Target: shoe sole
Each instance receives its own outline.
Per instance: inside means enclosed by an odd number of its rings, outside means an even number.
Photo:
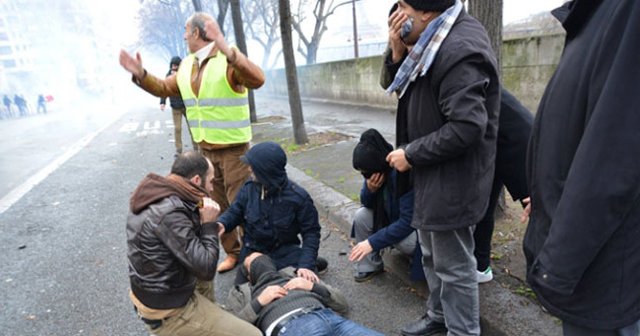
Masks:
[[[365,282],[380,274],[384,272],[383,270],[379,270],[381,271],[376,271],[372,273],[366,277],[360,278],[355,278],[354,276],[354,280],[359,283]]]

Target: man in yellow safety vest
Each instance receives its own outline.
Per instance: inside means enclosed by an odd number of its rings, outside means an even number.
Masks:
[[[247,89],[258,89],[264,82],[264,72],[237,49],[228,45],[215,19],[208,14],[197,12],[186,21],[184,37],[191,53],[182,62],[176,74],[161,79],[150,74],[143,68],[140,53],[135,58],[122,49],[120,56],[120,64],[133,75],[133,81],[144,90],[159,97],[181,96],[185,104],[187,118],[194,142],[198,144],[200,152],[212,161],[215,171],[212,198],[219,204],[223,213],[233,200],[250,173],[249,167],[238,159],[247,151],[252,137],[247,94]],[[223,235],[221,242],[228,257],[218,265],[218,272],[224,272],[233,269],[237,263],[241,245],[242,232],[237,229]]]

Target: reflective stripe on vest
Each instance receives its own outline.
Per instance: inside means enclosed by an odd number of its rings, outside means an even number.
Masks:
[[[193,128],[194,127],[210,128],[229,129],[241,128],[246,127],[250,127],[251,124],[250,120],[234,121],[193,121],[189,120],[189,126]]]
[[[191,85],[191,72],[195,59],[194,55],[189,55],[181,62],[177,75],[177,83],[186,108],[187,119],[194,141],[199,142],[204,141],[211,144],[224,144],[245,143],[251,141],[251,125],[249,116],[248,95],[247,90],[243,93],[238,93],[233,90],[227,80],[227,64],[226,57],[219,51],[216,57],[210,57],[202,72],[200,90],[197,97],[193,92]]]
[[[202,107],[203,106],[222,106],[226,107],[231,106],[243,106],[248,104],[247,98],[243,97],[239,98],[218,98],[200,99],[199,101],[196,99],[191,99],[183,100],[185,107],[194,106],[198,105]]]

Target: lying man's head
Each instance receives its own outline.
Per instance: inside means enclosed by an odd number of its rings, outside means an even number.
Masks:
[[[244,266],[247,271],[248,277],[251,284],[255,284],[263,274],[277,271],[276,267],[270,257],[258,252],[254,252],[245,258],[244,262]]]

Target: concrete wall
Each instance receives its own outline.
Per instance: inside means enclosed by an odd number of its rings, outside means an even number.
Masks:
[[[378,106],[387,108],[396,109],[396,98],[386,95],[379,85],[379,75],[383,60],[381,56],[338,61],[298,67],[298,78],[301,95],[303,99],[339,102],[351,104]],[[536,111],[538,103],[546,85],[558,62],[564,42],[564,35],[549,35],[547,36],[535,36],[504,41],[502,55],[504,86],[515,94],[532,112]],[[264,86],[260,91],[264,94],[287,95],[286,77],[283,69],[267,72],[268,78]]]

